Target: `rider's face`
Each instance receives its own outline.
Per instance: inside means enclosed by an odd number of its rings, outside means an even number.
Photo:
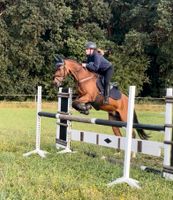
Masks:
[[[92,55],[94,51],[94,49],[89,49],[91,48],[87,49],[86,50],[86,55]]]

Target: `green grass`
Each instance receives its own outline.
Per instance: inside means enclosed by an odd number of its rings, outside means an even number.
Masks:
[[[125,184],[116,185],[113,187],[107,187],[106,184],[113,180],[122,176],[123,170],[123,152],[118,153],[113,149],[75,142],[72,143],[72,148],[78,152],[73,154],[57,155],[55,147],[55,131],[56,125],[54,119],[50,119],[42,118],[41,148],[51,153],[43,160],[37,154],[30,157],[22,157],[23,153],[33,150],[35,147],[35,129],[36,111],[34,107],[25,105],[4,104],[0,106],[0,160],[0,200],[60,200],[137,200],[168,200],[173,199],[173,182],[166,181],[158,175],[156,175],[144,172],[139,169],[139,165],[147,165],[161,168],[162,162],[162,158],[157,158],[140,154],[134,159],[132,159],[132,166],[130,176],[139,181],[142,188],[139,190],[132,188]],[[143,111],[141,107],[137,107],[137,112],[141,123],[164,124],[163,108],[151,112],[151,110]],[[112,134],[111,128],[102,126],[74,123],[72,127],[82,130],[101,132]],[[88,117],[107,118],[106,113],[93,110]],[[146,131],[152,135],[152,140],[156,139],[160,142],[163,137],[161,133]],[[56,104],[50,105],[45,104],[44,111],[56,112]],[[106,156],[107,159],[101,159],[102,156]],[[87,155],[89,154],[95,155],[92,157]],[[110,163],[110,160],[115,161]]]

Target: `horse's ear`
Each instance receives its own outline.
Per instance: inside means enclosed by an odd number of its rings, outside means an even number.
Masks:
[[[56,62],[59,62],[64,63],[64,61],[62,57],[59,57],[61,56],[57,54],[53,56],[55,57],[54,58]]]
[[[54,56],[55,62],[56,69],[57,68],[61,66],[64,65],[64,61],[63,58],[61,58],[58,54]]]

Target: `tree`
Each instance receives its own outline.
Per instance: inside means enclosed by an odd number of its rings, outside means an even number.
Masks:
[[[37,84],[42,84],[44,88],[45,94],[51,97],[55,94],[55,90],[52,84],[52,76],[54,72],[54,58],[55,54],[59,54],[65,57],[70,57],[76,59],[80,62],[85,61],[84,46],[87,40],[94,41],[102,48],[111,53],[107,55],[115,67],[115,74],[113,79],[118,82],[123,90],[127,90],[129,84],[138,84],[138,94],[154,96],[162,96],[164,88],[172,85],[172,62],[173,18],[172,13],[173,4],[171,0],[96,0],[83,1],[85,0],[60,0],[44,1],[12,0],[13,1],[2,0],[0,3],[0,35],[1,39],[0,44],[0,64],[1,72],[0,79],[1,83],[0,90],[1,93],[31,93],[35,92]],[[72,85],[70,79],[64,83]]]
[[[137,87],[137,91],[138,95],[142,90],[144,82],[148,82],[148,79],[146,75],[146,70],[148,67],[150,63],[148,58],[144,53],[144,45],[148,39],[147,35],[139,33],[133,30],[134,31],[131,31],[127,34],[123,45],[120,45],[122,46],[117,45],[113,52],[115,52],[109,57],[112,62],[115,68],[115,74],[113,78],[114,81],[118,82],[123,91],[127,91],[130,84],[131,85],[136,85]]]
[[[51,85],[53,70],[53,57],[57,51],[63,47],[63,41],[61,35],[63,31],[62,27],[66,20],[70,17],[71,13],[70,8],[66,7],[63,1],[57,1],[47,2],[46,0],[39,2],[23,0],[7,6],[6,10],[0,23],[4,23],[3,30],[8,33],[8,52],[6,55],[6,59],[11,61],[6,67],[6,72],[7,78],[13,83],[11,88],[9,83],[6,88],[6,93],[11,93],[15,91],[17,93],[32,93],[35,91],[37,84],[42,84],[45,89],[47,94],[52,95]]]

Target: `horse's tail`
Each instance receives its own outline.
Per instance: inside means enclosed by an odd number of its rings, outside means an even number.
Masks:
[[[138,134],[140,138],[140,139],[147,140],[150,136],[149,135],[145,133],[145,132],[142,128],[140,129],[136,129]],[[136,112],[134,110],[134,123],[138,123],[137,124],[139,123]]]

